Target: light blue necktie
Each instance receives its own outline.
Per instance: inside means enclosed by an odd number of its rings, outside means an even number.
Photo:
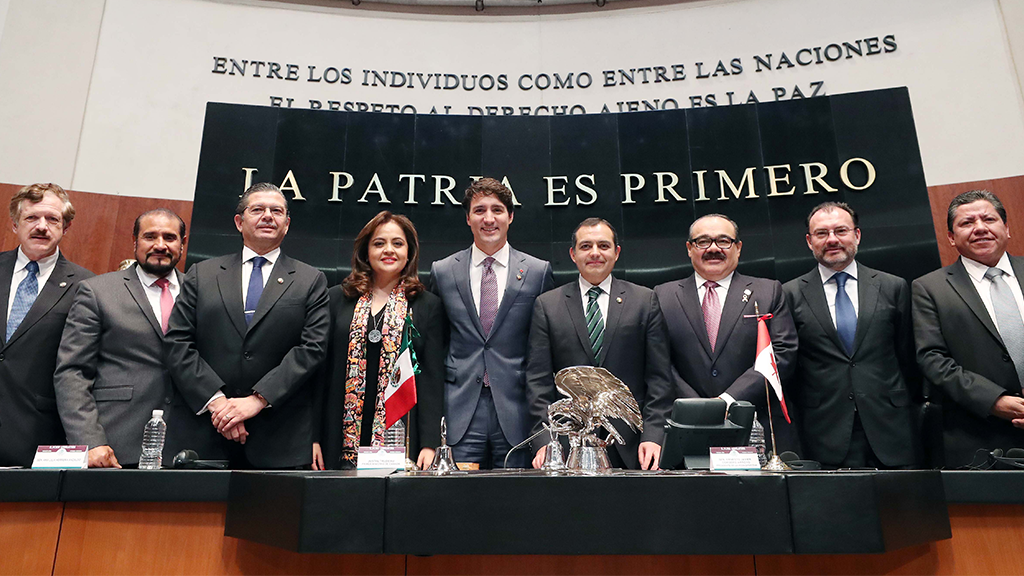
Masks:
[[[845,289],[846,282],[851,277],[848,273],[840,271],[833,275],[838,288],[835,301],[836,325],[837,331],[844,346],[848,354],[852,355],[853,352],[857,321],[857,317],[851,300]]]
[[[34,261],[30,261],[25,268],[27,275],[18,286],[8,320],[6,330],[8,341],[20,325],[31,308],[38,294],[38,282],[37,275],[39,271],[39,267],[38,263]]]
[[[244,311],[246,324],[249,325],[254,315],[264,288],[263,279],[261,268],[268,260],[261,256],[257,256],[252,259],[253,266],[249,281]]]

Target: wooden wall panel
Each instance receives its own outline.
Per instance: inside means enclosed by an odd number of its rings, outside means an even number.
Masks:
[[[1007,211],[1007,219],[1011,232],[1011,237],[1008,247],[1008,253],[1015,255],[1024,255],[1024,224],[1017,225],[1024,222],[1024,175],[1014,177],[929,187],[928,190],[936,236],[943,266],[951,264],[959,254],[948,242],[946,216],[950,201],[960,193],[976,189],[986,189],[996,194],[1003,203]]]
[[[697,556],[558,556],[536,555],[442,556],[427,557],[408,556],[407,574],[411,576],[430,575],[469,575],[473,574],[520,575],[574,575],[593,574],[616,575],[622,574],[667,575],[711,574],[718,575],[755,575],[754,556],[747,555]]]
[[[0,502],[0,563],[0,575],[44,575],[49,576],[52,572],[60,531],[63,502],[22,503]]]
[[[405,572],[405,556],[301,554],[224,536],[225,503],[68,503],[53,575],[132,574],[200,574],[217,575],[240,574],[380,574],[399,575]]]

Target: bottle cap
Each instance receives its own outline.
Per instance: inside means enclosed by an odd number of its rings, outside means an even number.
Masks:
[[[163,410],[153,410],[152,415],[152,417],[158,417],[162,418],[163,412]]]

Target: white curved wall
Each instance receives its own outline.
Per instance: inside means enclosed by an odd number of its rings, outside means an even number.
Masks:
[[[718,102],[745,100],[751,90],[759,99],[772,99],[774,87],[811,92],[816,81],[830,94],[906,85],[910,88],[928,185],[934,185],[1024,174],[1024,109],[1019,72],[1024,66],[1024,11],[1018,2],[991,0],[730,0],[573,13],[510,16],[414,14],[201,0],[0,0],[0,11],[10,1],[0,47],[0,181],[18,183],[51,179],[78,190],[191,200],[206,101],[270,105],[272,97],[292,98],[292,107],[310,107],[309,100],[410,105],[422,113],[449,106],[452,114],[493,107],[582,106],[589,112],[618,109],[618,102],[673,99],[683,108],[691,105],[689,97],[715,94]],[[362,86],[362,70],[507,75],[506,91]],[[874,37],[894,36],[897,49],[879,54],[758,72],[754,55],[786,53],[795,62],[798,50]],[[297,81],[260,77],[214,72],[217,57],[297,64]],[[602,71],[664,65],[670,78],[672,64],[684,64],[686,80],[658,83],[653,69],[647,82],[605,88]],[[521,74],[589,73],[594,82],[588,88],[523,90],[516,86]],[[315,78],[330,66],[350,69],[353,81],[346,85],[307,81],[313,65]],[[710,73],[721,59],[732,72],[732,58],[739,58],[742,73],[698,79],[697,61]]]

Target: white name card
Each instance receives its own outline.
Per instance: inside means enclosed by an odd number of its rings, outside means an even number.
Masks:
[[[710,447],[710,470],[714,471],[729,470],[759,470],[761,469],[756,448],[751,446],[743,447]]]
[[[406,457],[404,447],[390,447],[381,446],[377,447],[358,447],[357,470],[383,469],[405,470]]]
[[[37,449],[31,468],[36,469],[84,469],[88,467],[88,447],[84,445],[67,445],[63,446],[53,445],[39,445]]]

